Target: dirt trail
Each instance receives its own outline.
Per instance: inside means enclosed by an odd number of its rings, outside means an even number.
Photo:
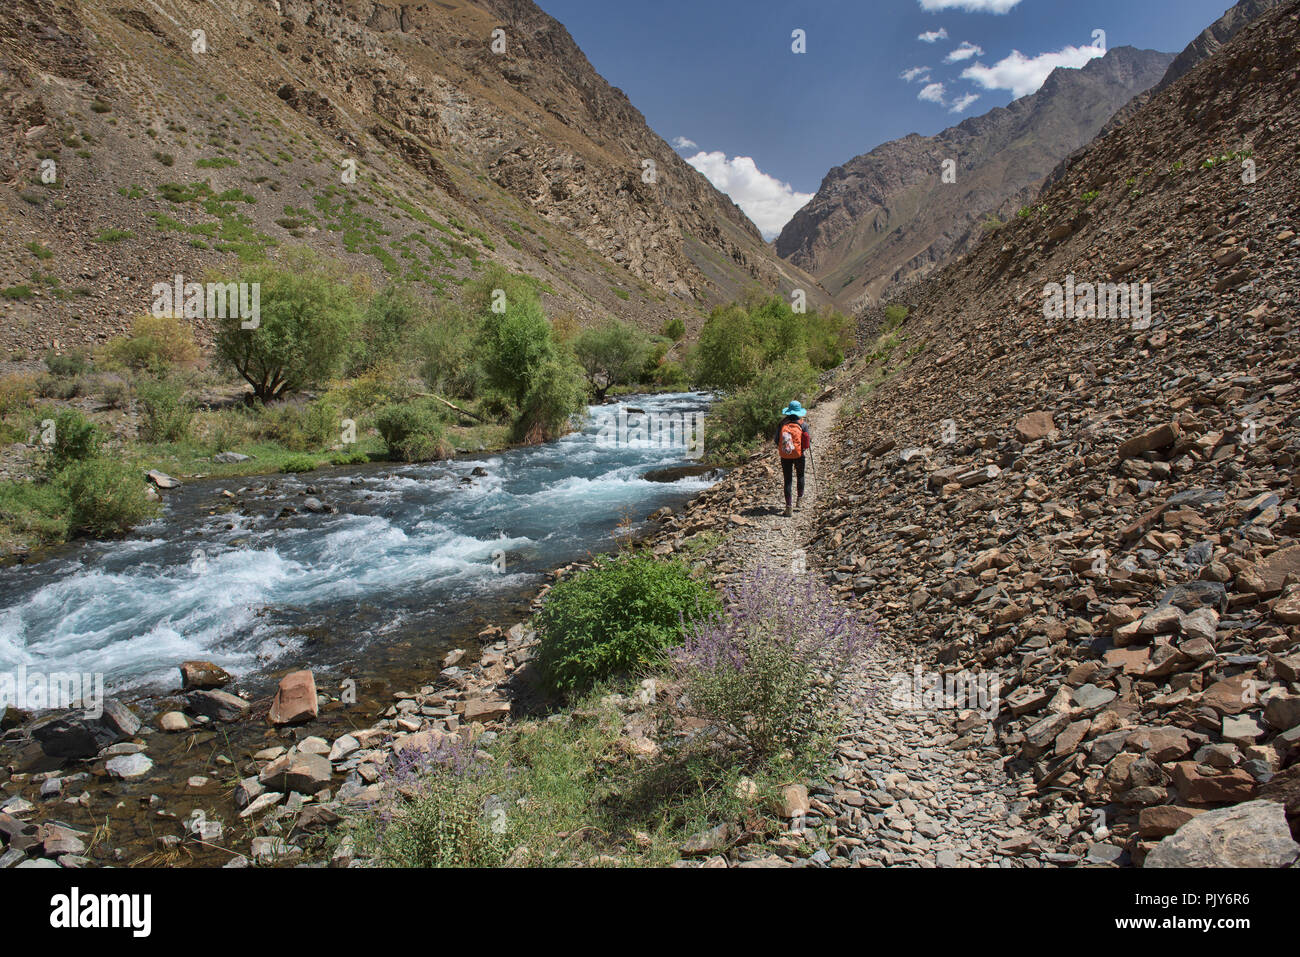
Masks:
[[[835,769],[826,785],[812,788],[812,813],[837,819],[815,861],[833,866],[1047,866],[1067,860],[1052,853],[1078,825],[1052,819],[1029,821],[1022,818],[1038,788],[1027,776],[1007,774],[1002,756],[993,746],[991,726],[983,722],[969,722],[975,729],[968,736],[963,710],[910,710],[891,704],[891,692],[901,676],[911,684],[914,666],[935,670],[919,649],[909,646],[905,636],[882,637],[866,653],[844,694],[850,703],[848,724],[838,742]],[[771,480],[772,508],[750,510],[747,523],[721,548],[738,568],[796,569],[804,561],[808,573],[826,577],[832,570],[815,567],[803,553],[820,526],[823,514],[833,508],[837,477],[830,454],[816,460],[803,506],[789,520],[783,516],[779,465],[772,450]],[[811,409],[808,421],[816,449],[828,447],[842,400],[834,398]]]

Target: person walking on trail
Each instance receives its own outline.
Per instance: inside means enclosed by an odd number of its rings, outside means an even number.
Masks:
[[[792,401],[782,412],[783,419],[774,438],[780,454],[784,479],[785,517],[792,517],[793,509],[798,507],[805,492],[805,452],[811,450],[811,435],[805,423],[807,412],[798,401]],[[792,502],[792,484],[797,473],[797,501]]]

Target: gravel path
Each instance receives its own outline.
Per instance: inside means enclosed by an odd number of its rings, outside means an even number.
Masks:
[[[890,704],[891,678],[911,674],[914,665],[933,670],[923,653],[887,633],[870,648],[845,692],[850,718],[837,747],[838,768],[827,782],[811,788],[811,814],[835,819],[813,861],[830,866],[1040,866],[1049,862],[1040,856],[1055,849],[1063,838],[1050,831],[1054,819],[1026,821],[1021,816],[1038,790],[1028,776],[1007,774],[989,723],[964,711],[904,710]],[[781,515],[780,467],[772,468],[772,508],[752,517],[721,549],[739,567],[797,568],[802,561],[810,574],[825,574],[803,552],[817,531],[823,511],[832,507],[836,475],[828,469],[834,457],[826,455],[800,509],[788,520]],[[810,412],[809,425],[815,439],[830,435],[841,403],[838,398],[823,402]],[[874,688],[873,700],[864,702],[863,695]]]

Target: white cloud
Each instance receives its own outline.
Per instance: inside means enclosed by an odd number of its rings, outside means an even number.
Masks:
[[[956,9],[968,12],[977,12],[999,14],[1005,14],[1019,4],[1022,0],[920,0],[920,7],[927,12],[939,12],[951,9]]]
[[[927,84],[918,95],[919,100],[941,104],[944,102],[945,84],[938,82]]]
[[[951,113],[958,114],[962,113],[980,98],[979,94],[966,94],[953,101],[950,110]]]
[[[677,136],[672,142],[673,147],[678,150],[698,149],[698,144],[688,138],[681,136]]]
[[[1043,53],[1035,57],[1026,57],[1016,49],[1007,57],[990,67],[977,63],[961,72],[962,78],[972,80],[987,90],[1009,90],[1015,99],[1036,92],[1053,70],[1059,67],[1080,68],[1092,59],[1106,55],[1106,50],[1099,46],[1074,47],[1070,46],[1059,51]]]
[[[936,31],[929,31],[919,34],[917,39],[923,42],[933,44],[939,40],[948,39],[949,34],[947,33],[946,29],[941,27]]]
[[[945,58],[944,62],[950,64],[968,60],[975,56],[983,55],[984,50],[977,45],[964,41],[960,45],[949,53]]]
[[[759,229],[766,241],[775,238],[798,210],[813,198],[813,194],[796,192],[793,187],[759,170],[752,158],[738,156],[730,159],[722,152],[702,152],[686,159],[688,163],[701,173],[717,188],[729,196]]]
[[[929,79],[930,67],[919,66],[904,71],[900,74],[900,78],[909,83],[919,79],[924,80]]]

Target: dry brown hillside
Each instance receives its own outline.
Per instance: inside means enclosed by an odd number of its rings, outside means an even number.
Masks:
[[[819,293],[811,279],[776,258],[744,215],[647,127],[639,111],[596,73],[563,27],[527,0],[388,4],[359,0],[9,0],[0,19],[0,347],[23,352],[107,338],[149,306],[151,286],[178,273],[197,279],[298,243],[338,256],[382,281],[411,281],[431,296],[446,295],[493,259],[536,277],[553,312],[572,312],[580,321],[615,314],[653,327],[676,315],[688,319],[754,285]],[[505,51],[492,51],[497,29]]]
[[[911,290],[907,322],[858,367],[826,470],[843,474],[810,551],[847,598],[877,611],[892,635],[931,649],[946,670],[996,670],[1002,678],[1002,713],[990,724],[973,715],[956,726],[972,742],[994,742],[1038,783],[1031,810],[1060,835],[1056,848],[1036,843],[1032,852],[1056,861],[1187,863],[1202,840],[1192,829],[1148,860],[1156,842],[1206,811],[1260,798],[1284,802],[1300,836],[1300,479],[1300,339],[1297,329],[1299,226],[1294,160],[1300,145],[1300,3],[1292,1],[1267,14],[1085,151],[1033,209],[984,240],[974,252]],[[1151,284],[1151,325],[1120,316],[1045,317],[1045,290],[1073,282]],[[1215,825],[1260,840],[1254,809]]]

